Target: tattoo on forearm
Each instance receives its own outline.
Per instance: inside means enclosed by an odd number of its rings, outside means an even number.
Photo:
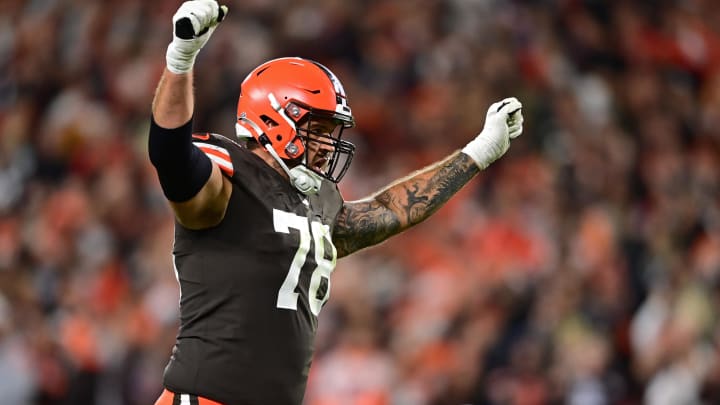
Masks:
[[[474,161],[463,153],[456,153],[444,160],[412,174],[392,184],[369,199],[356,202],[347,203],[341,212],[337,222],[333,237],[339,255],[343,256],[368,246],[376,244],[426,219],[441,207],[453,195],[480,171]]]
[[[353,203],[352,208],[346,208],[341,211],[333,235],[333,242],[337,249],[338,256],[341,257],[358,250],[378,243],[401,230],[401,224],[395,213],[389,210],[381,203],[375,200]]]

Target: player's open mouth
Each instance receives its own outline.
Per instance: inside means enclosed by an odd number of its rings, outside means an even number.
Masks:
[[[319,158],[314,161],[312,166],[315,170],[320,171],[324,170],[325,166],[326,166],[327,160],[326,158]]]

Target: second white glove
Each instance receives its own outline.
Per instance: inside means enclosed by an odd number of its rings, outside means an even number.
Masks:
[[[227,7],[218,5],[216,0],[194,0],[184,2],[173,16],[173,40],[167,48],[166,57],[167,70],[178,74],[191,72],[196,58],[200,50],[205,44],[217,26],[223,19],[227,13]]]
[[[491,105],[487,113],[484,127],[480,134],[463,148],[462,151],[473,159],[481,169],[485,169],[492,163],[503,155],[508,149],[510,144],[510,140],[519,136],[523,130],[522,104],[515,97],[510,97]]]

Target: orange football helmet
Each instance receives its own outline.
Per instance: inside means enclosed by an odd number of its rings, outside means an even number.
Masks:
[[[317,62],[302,58],[286,57],[265,62],[253,70],[242,83],[238,102],[236,130],[239,138],[254,138],[262,145],[278,160],[282,159],[294,165],[302,165],[316,173],[334,182],[338,182],[344,175],[349,167],[356,147],[350,142],[341,139],[343,130],[354,126],[354,121],[343,86],[337,78],[329,69]],[[306,154],[308,138],[313,122],[319,119],[336,123],[335,130],[329,136],[313,132],[313,141],[320,142],[332,146],[334,151],[328,159],[323,171],[307,166]],[[281,161],[281,166],[286,168],[285,163]]]

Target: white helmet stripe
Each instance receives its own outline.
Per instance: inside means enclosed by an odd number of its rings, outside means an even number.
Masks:
[[[332,83],[336,94],[336,103],[335,112],[345,115],[352,115],[351,109],[347,101],[347,97],[343,86],[340,81],[335,75],[335,74],[326,67],[320,63],[314,62],[317,66],[321,68],[328,76]]]

